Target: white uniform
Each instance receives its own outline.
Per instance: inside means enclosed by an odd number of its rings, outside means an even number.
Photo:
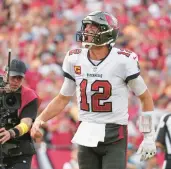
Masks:
[[[88,49],[85,48],[81,49],[77,49],[69,51],[66,56],[63,65],[64,76],[75,81],[76,85],[76,89],[77,99],[79,107],[79,120],[81,121],[97,123],[114,123],[118,124],[127,125],[128,123],[128,92],[129,90],[127,85],[128,81],[138,77],[140,73],[140,70],[138,65],[137,58],[138,58],[135,53],[121,50],[116,48],[112,48],[108,56],[96,65],[89,59]]]

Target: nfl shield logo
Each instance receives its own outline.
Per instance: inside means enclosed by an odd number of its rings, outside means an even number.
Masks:
[[[81,66],[74,66],[74,70],[76,74],[80,75],[81,73]]]

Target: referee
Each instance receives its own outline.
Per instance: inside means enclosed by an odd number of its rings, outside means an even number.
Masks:
[[[157,148],[162,149],[164,152],[165,150],[165,161],[164,161],[162,169],[171,169],[171,113],[169,114],[165,114],[165,115],[161,117],[160,122],[157,129],[156,136],[156,144]]]

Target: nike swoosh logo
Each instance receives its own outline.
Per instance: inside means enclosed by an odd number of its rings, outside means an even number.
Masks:
[[[100,18],[102,20],[106,20],[101,17]]]

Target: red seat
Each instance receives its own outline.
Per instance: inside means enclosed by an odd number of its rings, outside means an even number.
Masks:
[[[69,161],[71,157],[71,151],[69,150],[57,150],[49,149],[47,152],[49,159],[50,160],[53,167],[53,169],[62,169],[63,167],[63,165],[64,163]]]
[[[62,133],[54,132],[52,136],[51,142],[53,145],[57,145],[60,146],[60,145],[64,146],[68,146],[72,144],[71,141],[72,137],[72,133],[71,132],[67,133]]]
[[[31,166],[32,169],[38,169],[39,168],[37,159],[36,155],[33,155]]]

